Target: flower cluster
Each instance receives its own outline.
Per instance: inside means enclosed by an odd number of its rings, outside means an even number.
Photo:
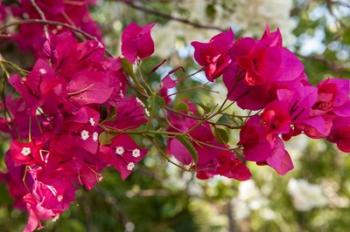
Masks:
[[[102,178],[101,171],[108,166],[114,167],[120,174],[121,178],[125,179],[146,154],[147,150],[139,147],[129,135],[121,134],[115,136],[109,141],[101,142],[100,135],[103,131],[102,124],[120,131],[136,128],[147,121],[144,108],[136,97],[126,96],[127,80],[122,70],[120,58],[105,58],[105,49],[101,43],[94,41],[77,42],[71,33],[65,32],[51,37],[50,43],[45,43],[45,55],[39,58],[34,65],[32,70],[24,78],[14,74],[8,80],[19,96],[7,96],[5,102],[10,117],[1,119],[1,129],[13,137],[5,159],[8,170],[5,177],[9,190],[15,201],[15,206],[28,210],[29,218],[25,231],[31,231],[40,226],[40,221],[57,218],[63,211],[67,210],[74,197],[75,191],[79,186],[83,186],[90,191]]]
[[[188,134],[192,141],[195,150],[198,157],[193,157],[183,141],[179,138],[170,138],[168,141],[168,147],[169,153],[173,155],[180,162],[185,165],[189,165],[195,162],[194,169],[199,179],[207,179],[216,175],[220,175],[239,180],[246,180],[251,177],[251,173],[243,162],[237,158],[235,152],[229,149],[227,145],[221,143],[214,135],[208,122],[199,123],[198,120],[188,117],[187,114],[197,115],[196,109],[193,103],[187,101],[188,112],[184,112],[184,115],[181,115],[169,112],[168,117],[170,126],[169,131],[176,131]]]
[[[89,13],[89,7],[95,4],[95,0],[75,0],[71,1],[57,0],[36,0],[34,6],[32,0],[20,0],[17,4],[13,4],[8,7],[13,16],[24,20],[35,19],[47,20],[69,24],[86,32],[94,36],[99,39],[101,39],[102,34],[98,26]],[[29,50],[38,56],[41,51],[42,53],[42,44],[46,41],[44,30],[44,23],[28,23],[19,25],[18,32],[13,36],[13,40],[18,43],[22,49]],[[53,34],[57,34],[68,30],[69,29],[58,25],[48,25],[47,27],[49,32]],[[39,11],[42,11],[43,15]]]
[[[254,39],[249,37],[241,38],[235,41],[232,30],[228,30],[217,35],[207,43],[195,42],[191,43],[195,49],[194,55],[198,64],[202,66],[209,81],[213,81],[222,75],[228,91],[227,98],[242,108],[256,113],[249,117],[241,129],[239,145],[243,147],[244,160],[255,161],[259,165],[269,165],[282,175],[286,173],[294,167],[289,155],[284,146],[283,140],[288,140],[292,137],[303,133],[312,138],[323,138],[336,143],[341,151],[350,152],[349,145],[350,89],[350,80],[335,78],[329,78],[321,82],[316,86],[312,86],[308,81],[302,64],[298,58],[282,45],[282,37],[279,30],[272,32],[267,27],[261,39]]]

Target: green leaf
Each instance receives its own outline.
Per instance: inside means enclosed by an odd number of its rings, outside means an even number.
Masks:
[[[215,137],[222,143],[226,144],[227,143],[228,143],[229,138],[228,133],[225,129],[221,128],[217,128],[217,126],[214,130]]]
[[[221,116],[217,121],[218,124],[222,124],[231,125],[233,122],[234,124],[234,122],[230,116],[229,118],[229,116],[225,114]]]
[[[187,136],[183,135],[177,135],[176,138],[177,139],[184,145],[191,155],[193,159],[193,160],[197,161],[198,159],[198,154],[196,150],[190,140],[189,140]]]
[[[125,72],[130,76],[134,78],[135,78],[135,74],[133,69],[133,65],[128,62],[125,58],[122,58],[121,61],[124,72]]]
[[[174,109],[177,111],[187,112],[189,109],[187,104],[183,102],[180,102],[174,105]]]

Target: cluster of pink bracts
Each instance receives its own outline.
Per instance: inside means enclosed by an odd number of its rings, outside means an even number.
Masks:
[[[70,203],[74,198],[75,189],[82,184],[87,189],[92,189],[94,185],[102,179],[101,172],[106,166],[114,166],[124,180],[130,174],[134,167],[146,154],[146,150],[139,147],[129,135],[122,134],[114,137],[111,144],[103,145],[99,144],[99,136],[102,131],[100,126],[101,118],[101,108],[104,107],[105,113],[112,116],[108,119],[104,119],[104,124],[119,130],[123,130],[136,128],[147,121],[144,108],[137,98],[126,96],[127,80],[122,70],[119,58],[106,58],[104,46],[96,41],[87,41],[78,43],[71,33],[67,32],[54,36],[45,45],[46,56],[38,58],[31,72],[25,78],[14,74],[8,80],[10,84],[18,93],[19,97],[7,96],[5,101],[8,112],[11,117],[1,118],[0,126],[2,131],[8,133],[12,138],[10,146],[5,158],[8,171],[5,176],[10,192],[14,198],[16,207],[25,208],[29,213],[29,220],[26,231],[32,231],[38,226],[40,221],[54,218],[68,208]]]
[[[81,42],[63,28],[49,27],[50,39],[45,38],[43,25],[33,24],[22,24],[14,38],[23,48],[32,48],[37,59],[28,76],[12,75],[8,81],[17,94],[7,95],[0,109],[8,111],[0,121],[0,130],[12,137],[5,159],[8,171],[0,176],[6,183],[17,207],[28,211],[30,217],[24,231],[31,231],[41,227],[41,221],[54,219],[67,210],[74,199],[76,189],[82,186],[89,190],[102,179],[102,170],[110,166],[115,168],[123,179],[127,178],[137,163],[141,161],[147,153],[146,149],[138,146],[133,139],[122,131],[138,128],[149,120],[142,102],[136,97],[127,95],[129,80],[122,67],[120,58],[106,58],[104,45],[97,39]],[[200,179],[207,179],[218,174],[239,180],[249,179],[251,174],[244,161],[254,161],[259,165],[269,165],[282,175],[294,168],[291,159],[282,142],[302,133],[312,138],[324,138],[337,144],[342,151],[350,152],[350,81],[334,78],[324,80],[315,87],[309,83],[302,64],[294,54],[282,46],[280,31],[270,32],[268,28],[261,39],[245,38],[235,40],[231,30],[220,33],[207,43],[193,42],[195,60],[202,66],[209,81],[213,81],[222,76],[228,91],[228,98],[242,108],[255,112],[241,128],[239,145],[243,148],[243,160],[215,137],[209,122],[199,120],[194,117],[199,115],[194,104],[189,101],[184,102],[188,110],[178,113],[169,110],[166,116],[169,123],[168,132],[187,134],[198,156],[196,160],[178,137],[167,138],[167,151],[181,163],[192,168]],[[38,6],[45,10],[47,19],[71,23],[99,37],[100,32],[90,17],[86,7],[94,1],[38,1]],[[142,27],[133,23],[126,27],[122,35],[122,55],[132,64],[139,60],[150,56],[155,51],[151,33],[154,23]],[[22,0],[19,7],[10,9],[22,17],[39,18],[38,13],[29,0]],[[162,82],[162,88],[159,94],[167,105],[173,104],[167,96],[168,89],[176,86],[176,82],[167,76]],[[108,144],[101,143],[100,136],[105,127],[120,131]]]
[[[92,18],[89,11],[89,7],[94,5],[96,1],[94,0],[36,0],[37,7],[43,11],[46,20],[64,23],[77,27],[99,39],[103,37],[100,29],[97,24]],[[19,26],[16,34],[11,38],[17,43],[21,49],[32,52],[36,55],[42,55],[43,50],[42,45],[46,40],[45,35],[43,32],[43,24],[27,23]],[[15,17],[22,20],[31,19],[43,19],[36,8],[33,4],[32,0],[19,0],[18,3],[6,6],[0,6],[0,19],[5,18],[8,13]],[[53,34],[61,33],[65,31],[69,31],[69,29],[61,26],[52,25],[48,25],[48,30]]]
[[[243,38],[234,41],[233,31],[229,30],[215,36],[207,43],[193,42],[192,44],[195,49],[194,58],[204,69],[208,80],[213,81],[222,75],[228,91],[228,99],[235,102],[243,109],[260,112],[250,117],[241,129],[239,145],[243,146],[244,160],[253,161],[260,165],[269,165],[282,175],[286,173],[293,168],[292,160],[284,147],[283,140],[287,140],[302,133],[314,139],[324,138],[337,144],[340,150],[350,153],[350,81],[345,79],[331,78],[322,81],[315,87],[308,82],[303,65],[294,54],[282,46],[282,38],[279,30],[271,33],[268,27],[261,39]]]

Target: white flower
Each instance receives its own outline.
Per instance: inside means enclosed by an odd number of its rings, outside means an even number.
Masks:
[[[128,163],[127,168],[127,170],[132,171],[134,169],[135,165],[133,162],[129,162],[131,163]]]
[[[61,202],[63,200],[63,196],[62,195],[58,195],[57,198],[58,202]]]
[[[29,147],[23,147],[21,151],[21,154],[24,156],[28,156],[31,152],[31,148]]]
[[[98,132],[94,132],[92,136],[94,142],[95,140],[95,143],[98,139],[98,135],[99,136]]]
[[[39,73],[43,75],[47,73],[47,70],[43,68],[40,68],[39,71]]]
[[[91,126],[94,126],[96,122],[95,122],[94,118],[91,117],[89,120]]]
[[[140,150],[136,148],[132,151],[132,156],[136,158],[140,157],[141,153],[140,155]]]
[[[291,179],[288,184],[288,192],[291,196],[293,201],[293,204],[296,209],[300,211],[308,211],[312,209],[313,208],[324,206],[328,204],[328,201],[322,190],[321,186],[315,184],[311,184],[305,180],[301,179],[302,180]]]
[[[81,139],[85,141],[90,137],[89,132],[87,130],[83,130],[82,132],[81,130]]]
[[[122,146],[118,146],[117,148],[116,146],[115,152],[116,154],[121,156],[122,155],[124,154],[125,150]]]

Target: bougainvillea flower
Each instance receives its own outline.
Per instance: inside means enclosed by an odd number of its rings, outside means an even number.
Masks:
[[[113,138],[112,143],[107,146],[102,146],[100,150],[100,154],[99,154],[101,158],[107,165],[112,166],[119,172],[122,179],[126,179],[131,173],[135,167],[137,163],[138,163],[146,156],[147,150],[138,146],[130,136],[124,134],[120,134]]]
[[[266,159],[266,163],[271,167],[276,170],[278,174],[283,175],[284,175],[288,172],[294,168],[294,166],[290,157],[289,153],[285,150],[284,145],[281,139],[277,138],[275,141],[273,149],[271,156]]]
[[[242,128],[240,132],[240,139],[239,143],[243,146],[245,159],[252,161],[264,161],[271,156],[271,152],[273,148],[273,140],[267,140],[267,130],[264,126],[263,122],[259,116],[253,116],[248,120]]]
[[[233,44],[234,38],[233,30],[229,29],[228,30],[217,35],[210,39],[208,43],[197,42],[197,41],[191,43],[195,50],[194,53],[194,57],[198,64],[202,66],[207,76],[208,80],[212,81],[221,75],[222,75],[225,70],[229,65],[231,63],[231,59],[228,53]]]
[[[320,113],[329,113],[334,114],[341,117],[350,117],[350,99],[349,95],[350,91],[350,81],[345,79],[331,78],[320,82],[317,87],[318,89],[318,99],[316,103],[313,107],[314,110],[320,111]]]
[[[46,150],[45,149],[43,145],[43,141],[33,141],[28,143],[24,143],[16,141],[12,141],[10,147],[9,151],[7,153],[8,156],[11,156],[15,166],[26,165],[36,164],[47,163],[48,161],[48,151]]]
[[[50,140],[50,145],[49,149],[50,153],[49,161],[47,167],[51,172],[56,173],[60,171],[64,171],[65,175],[70,179],[73,184],[77,186],[81,185],[90,191],[96,184],[102,180],[101,170],[105,167],[100,157],[98,157],[96,151],[94,154],[86,148],[81,146],[81,144],[78,144],[73,136],[65,135],[62,136],[56,136]]]
[[[159,91],[160,97],[161,95],[164,100],[166,104],[169,104],[171,101],[171,99],[168,93],[168,90],[176,87],[177,83],[176,81],[172,79],[170,75],[168,75],[162,79],[161,82],[161,87]]]
[[[99,40],[101,39],[101,31],[96,22],[92,18],[89,12],[89,7],[95,2],[89,1],[77,1],[73,3],[60,0],[56,1],[38,0],[37,3],[39,7],[45,11],[45,16],[47,20],[56,21],[73,25],[94,36]],[[42,48],[45,41],[44,26],[41,24],[21,24],[19,26],[18,33],[13,37],[15,42],[17,42],[22,49],[32,51],[36,56],[40,56],[45,53]],[[41,18],[31,1],[27,0],[22,0],[10,7],[10,9],[14,16],[25,19],[39,19]],[[57,34],[65,31],[69,31],[66,27],[50,25],[48,27],[50,34]]]
[[[75,195],[75,191],[72,185],[61,176],[59,179],[56,175],[57,180],[50,180],[50,184],[47,184],[38,179],[37,173],[32,174],[37,170],[33,169],[28,172],[34,183],[30,186],[28,186],[30,193],[26,194],[23,198],[23,200],[29,213],[28,221],[24,231],[33,231],[37,228],[41,228],[41,221],[46,220],[58,218],[60,214],[67,210],[70,204],[73,200]]]
[[[122,33],[121,42],[122,43],[121,48],[123,56],[131,63],[135,63],[136,59],[143,59],[148,57],[153,54],[154,50],[154,44],[153,40],[151,36],[151,31],[155,24],[149,24],[142,26],[135,23],[131,23],[126,27]]]
[[[148,121],[146,113],[146,109],[144,105],[138,98],[134,97],[124,97],[110,104],[114,107],[115,113],[112,118],[105,123],[105,124],[118,129],[123,130],[136,128],[144,124]]]
[[[332,124],[332,116],[325,114],[321,114],[313,110],[313,106],[317,103],[317,89],[312,86],[305,86],[301,85],[293,91],[286,89],[281,89],[277,91],[278,98],[283,104],[289,108],[289,113],[291,117],[291,122],[294,126],[294,130],[298,131],[304,131],[309,137],[316,138],[320,138],[325,137],[329,134]],[[291,127],[291,131],[289,133],[294,133]]]
[[[264,109],[261,115],[263,122],[267,128],[268,132],[267,133],[272,135],[273,136],[289,132],[291,123],[291,119],[288,105],[284,103],[286,102],[280,101],[276,101],[267,105]]]
[[[282,141],[277,135],[273,136],[269,135],[269,130],[271,129],[270,125],[265,123],[263,119],[258,116],[252,116],[246,123],[243,127],[240,133],[240,139],[239,144],[243,146],[243,151],[245,159],[256,162],[259,164],[267,164],[273,168],[281,175],[283,175],[292,169],[293,169],[293,165],[289,155],[285,149]]]
[[[67,116],[66,120],[64,121],[63,126],[64,133],[61,138],[63,140],[67,140],[69,145],[69,140],[72,140],[72,145],[80,147],[91,153],[96,153],[98,148],[99,130],[99,120],[100,116],[98,112],[88,107],[82,107],[77,111],[72,113],[72,115]]]
[[[61,192],[60,188],[66,186],[71,197],[80,185],[89,190],[102,180],[101,172],[107,165],[99,155],[99,139],[101,130],[100,123],[100,106],[104,107],[105,111],[117,112],[117,118],[113,118],[113,114],[108,115],[112,125],[124,129],[137,127],[146,122],[145,108],[137,98],[125,96],[127,82],[119,59],[105,57],[105,51],[103,45],[96,41],[78,42],[71,33],[63,33],[53,37],[44,44],[45,49],[30,72],[24,78],[14,74],[9,81],[18,94],[16,98],[8,95],[5,100],[6,109],[11,117],[1,119],[1,130],[12,134],[14,139],[20,136],[20,140],[12,140],[10,148],[6,155],[8,172],[3,176],[16,203],[22,209],[27,210],[30,216],[25,230],[32,231],[41,226],[41,221],[56,218],[67,209],[73,197],[66,198]],[[118,166],[124,179],[128,175],[132,165],[136,164],[145,154],[144,150],[136,149],[136,145],[132,144],[135,148],[131,155],[136,159],[130,161],[129,157],[122,159],[121,163],[129,162],[123,166]],[[65,183],[56,183],[60,179]],[[126,142],[126,150],[130,144]]]
[[[350,152],[350,117],[336,117],[333,121],[333,125],[330,133],[327,139],[332,142],[337,144],[338,148],[344,152]]]
[[[6,168],[7,166],[7,171],[4,175],[8,190],[14,201],[14,207],[24,210],[26,206],[25,205],[22,198],[24,195],[28,193],[28,189],[25,185],[27,181],[23,181],[24,173],[25,175],[25,170],[23,166],[15,166],[14,161],[9,155],[6,155],[5,158]]]
[[[251,176],[247,167],[237,158],[235,154],[228,150],[227,146],[218,142],[217,141],[212,131],[208,122],[203,122],[198,125],[198,120],[185,115],[188,114],[196,115],[197,112],[194,104],[188,101],[185,101],[188,107],[188,112],[182,112],[182,114],[178,114],[173,112],[168,112],[168,118],[170,122],[170,126],[169,131],[176,131],[190,134],[193,141],[192,144],[198,155],[198,160],[194,160],[194,158],[184,144],[179,139],[175,138],[168,140],[168,149],[169,154],[174,156],[181,164],[194,166],[196,172],[197,178],[204,179],[210,178],[216,175],[220,175],[239,180],[246,180]]]
[[[109,78],[106,78],[103,73],[94,71],[86,71],[84,72],[80,72],[76,75],[72,77],[72,80],[68,83],[67,87],[67,91],[69,96],[71,100],[81,105],[92,104],[99,104],[103,103],[107,101],[111,95],[114,89]]]
[[[245,164],[240,160],[238,159],[234,153],[226,151],[221,151],[217,156],[218,165],[217,169],[217,173],[222,176],[225,176],[229,178],[233,178],[234,179],[243,181],[251,178],[251,174],[249,170]]]
[[[230,56],[232,60],[231,64],[224,73],[224,82],[228,90],[228,97],[230,100],[237,101],[237,104],[244,109],[257,110],[261,109],[268,103],[276,98],[276,90],[281,86],[290,86],[299,81],[303,78],[303,66],[296,56],[287,49],[282,46],[281,37],[279,31],[273,32],[266,31],[261,40],[256,40],[252,38],[243,38],[235,42],[233,46],[230,50]]]
[[[53,70],[50,66],[48,62],[42,59],[38,59],[35,64],[31,72],[25,77],[21,78],[20,76],[16,75],[11,76],[9,80],[10,83],[15,89],[23,98],[30,113],[34,114],[38,108],[46,104],[50,107],[54,108],[62,101],[61,99],[65,93],[64,90],[64,81],[56,77]]]
[[[192,156],[188,150],[178,139],[174,138],[175,139],[170,139],[168,142],[168,150],[169,154],[171,154],[180,162],[185,165],[188,165],[192,163],[193,161],[193,160]]]
[[[251,174],[249,170],[243,162],[239,160],[233,152],[228,151],[226,147],[221,144],[217,143],[207,145],[203,144],[194,146],[198,154],[198,160],[194,162],[191,157],[191,159],[194,164],[194,169],[195,169],[197,178],[202,179],[208,179],[216,175],[219,175],[238,180],[246,180],[250,178]],[[188,164],[189,157],[187,153],[187,160],[184,160],[182,154],[186,154],[185,147],[173,149],[176,147],[170,147],[169,150],[174,157],[183,164]]]
[[[282,36],[280,31],[278,27],[277,30],[273,32],[270,31],[270,28],[268,24],[265,29],[264,33],[261,39],[262,43],[264,43],[270,46],[282,47],[283,43]]]
[[[173,155],[180,163],[186,165],[195,164],[195,169],[197,178],[202,179],[207,179],[212,177],[216,175],[219,175],[239,180],[246,180],[250,178],[251,174],[249,170],[244,163],[237,158],[235,154],[227,150],[224,146],[217,143],[215,145],[210,143],[207,147],[205,144],[201,145],[195,146],[195,148],[198,154],[198,161],[194,162],[193,158],[187,148],[177,139],[171,139],[168,143],[168,150],[169,154]],[[215,148],[216,145],[219,148]]]

